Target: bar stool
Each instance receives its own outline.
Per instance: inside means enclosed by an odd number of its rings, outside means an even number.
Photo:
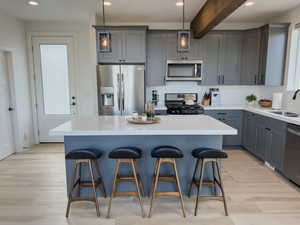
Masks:
[[[223,201],[225,213],[226,216],[228,216],[227,204],[224,190],[222,180],[220,168],[218,164],[218,159],[224,159],[229,157],[225,152],[216,149],[206,148],[199,148],[192,151],[193,157],[197,159],[197,160],[194,172],[189,191],[189,198],[191,195],[192,187],[195,186],[197,187],[197,191],[196,204],[194,214],[196,217],[198,209],[198,204],[200,199],[204,199],[219,200]],[[213,181],[203,182],[203,178],[204,168],[206,163],[211,163],[213,174]],[[206,185],[210,186],[214,188],[214,196],[200,196],[202,185]],[[196,175],[198,171],[198,168],[201,163],[199,179],[197,181]],[[220,189],[223,195],[219,196],[217,192],[217,185]],[[219,179],[217,179],[217,175],[218,176]],[[216,173],[217,170],[217,174]]]
[[[143,218],[144,216],[143,201],[142,194],[143,196],[143,187],[140,175],[137,171],[136,159],[140,159],[142,155],[142,151],[138,148],[134,147],[123,147],[115,149],[109,153],[109,158],[113,159],[117,159],[115,169],[114,179],[113,181],[111,195],[109,202],[108,208],[108,212],[107,217],[110,218],[111,214],[112,199],[116,196],[127,195],[131,195],[138,196],[139,201],[141,210],[141,214]],[[117,185],[122,182],[134,182],[136,186],[136,192],[117,192]],[[133,175],[131,176],[121,176],[119,173],[120,165],[122,164],[128,164],[132,169]]]
[[[149,214],[149,219],[152,215],[153,207],[153,202],[154,198],[159,196],[166,195],[179,196],[182,212],[184,218],[186,216],[181,189],[176,164],[176,159],[179,158],[183,158],[183,154],[181,150],[175,147],[171,146],[160,146],[153,149],[151,154],[153,158],[157,158],[155,164],[154,175],[152,179],[151,198]],[[158,182],[175,182],[177,186],[177,191],[175,192],[156,192]],[[172,164],[173,168],[174,174],[173,176],[161,176],[160,173],[160,168],[163,163],[168,163]]]
[[[68,196],[68,202],[66,214],[66,217],[69,217],[70,207],[72,202],[81,201],[91,201],[95,203],[97,216],[100,217],[99,202],[98,203],[96,188],[102,189],[104,195],[106,198],[106,193],[101,174],[98,162],[97,160],[102,157],[102,151],[95,149],[78,149],[70,151],[66,156],[65,160],[74,160],[75,164],[73,168],[73,174],[72,178],[71,189]],[[89,169],[89,174],[91,178],[91,181],[81,181],[82,166],[87,165]],[[85,187],[92,187],[93,193],[93,197],[89,198],[80,196],[81,189]],[[73,197],[73,191],[78,185],[78,192],[77,197]],[[96,178],[93,170],[93,165],[94,165],[99,176]]]

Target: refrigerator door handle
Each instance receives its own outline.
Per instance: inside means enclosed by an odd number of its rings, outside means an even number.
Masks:
[[[121,111],[121,82],[120,73],[117,74],[118,88],[118,94],[117,92],[118,98],[118,110]]]
[[[124,87],[125,89],[124,84],[124,75],[122,72],[121,77],[122,83],[121,81],[122,89],[122,109],[123,113],[125,109],[125,96],[124,96],[125,94]]]

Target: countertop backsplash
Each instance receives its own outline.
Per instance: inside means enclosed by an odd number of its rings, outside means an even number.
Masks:
[[[198,102],[200,103],[205,92],[208,92],[210,88],[219,88],[221,95],[221,105],[244,105],[246,96],[254,93],[257,97],[259,99],[263,98],[272,99],[272,94],[275,92],[281,92],[283,89],[283,87],[276,87],[254,86],[200,86],[196,84],[186,83],[183,82],[179,83],[175,83],[169,84],[165,86],[152,86],[146,88],[146,97],[147,101],[151,101],[152,90],[157,90],[159,95],[159,101],[158,105],[164,105],[164,101],[165,93],[198,93]],[[284,106],[288,105],[284,101]]]

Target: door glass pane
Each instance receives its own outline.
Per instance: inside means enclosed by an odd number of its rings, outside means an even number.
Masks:
[[[67,45],[56,45],[40,44],[41,60],[42,78],[43,92],[44,108],[45,114],[71,114],[69,90],[68,64]]]

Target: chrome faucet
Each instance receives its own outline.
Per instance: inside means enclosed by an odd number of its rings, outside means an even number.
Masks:
[[[298,92],[300,92],[300,89],[299,89],[294,93],[293,100],[296,100]]]

